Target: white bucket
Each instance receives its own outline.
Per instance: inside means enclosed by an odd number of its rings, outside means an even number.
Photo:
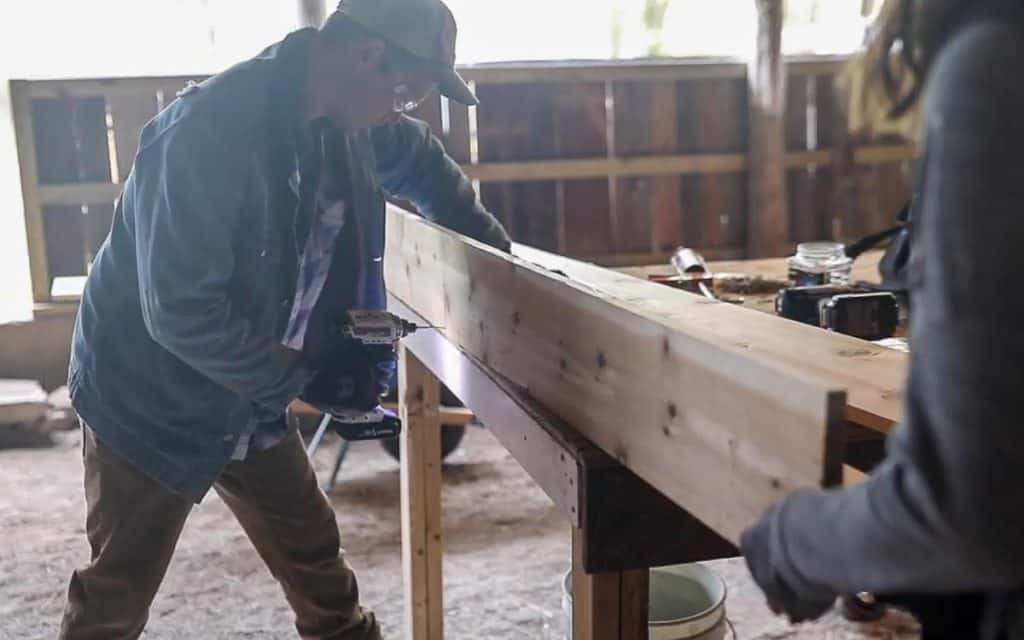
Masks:
[[[649,625],[649,640],[725,640],[727,632],[725,613],[726,586],[719,576],[700,564],[684,564],[650,569]],[[566,640],[572,640],[572,609],[571,572],[567,572],[563,579],[562,589],[563,635]]]

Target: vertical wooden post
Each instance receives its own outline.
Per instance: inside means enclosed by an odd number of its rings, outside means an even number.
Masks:
[[[582,546],[583,530],[573,528],[572,544],[573,551],[572,574],[572,640],[648,640],[649,570],[640,570],[594,574],[587,574],[584,569]]]
[[[318,28],[322,25],[326,18],[326,0],[299,0],[298,5],[300,26]]]
[[[403,573],[405,596],[406,637],[410,640],[441,640],[443,636],[441,514],[440,390],[438,380],[411,352],[399,345],[399,409],[403,427],[400,439],[400,466]]]
[[[40,197],[35,135],[32,124],[32,101],[27,81],[11,81],[10,86],[12,113],[15,127],[17,151],[20,173],[33,295],[33,302],[42,303],[50,301],[50,278],[41,202]]]
[[[783,0],[755,0],[758,13],[758,28],[756,49],[748,69],[750,122],[749,169],[749,213],[746,238],[747,257],[753,258],[782,255],[788,252],[788,212],[786,191],[785,140],[785,65],[781,50],[781,36],[783,17]]]

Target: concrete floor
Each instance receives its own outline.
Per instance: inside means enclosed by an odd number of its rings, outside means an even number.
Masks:
[[[569,528],[550,502],[495,440],[484,430],[474,428],[444,470],[445,582],[445,638],[457,640],[555,640],[561,637],[562,618],[560,581],[570,563]],[[78,432],[71,432],[53,449],[0,451],[0,640],[54,638],[58,626],[69,572],[86,558]],[[294,637],[289,610],[277,586],[222,503],[212,494],[191,516],[162,589],[155,602],[145,639],[265,639]],[[331,499],[337,511],[343,543],[359,575],[364,602],[379,613],[387,638],[403,638],[397,464],[374,443],[355,446]],[[729,585],[728,614],[740,639],[795,638],[916,638],[914,623],[895,613],[880,625],[862,627],[843,622],[833,613],[819,624],[791,627],[768,611],[740,559],[711,564]],[[315,461],[321,469],[330,463],[333,451],[323,451]]]

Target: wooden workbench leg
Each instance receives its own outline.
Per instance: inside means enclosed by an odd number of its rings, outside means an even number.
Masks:
[[[649,570],[643,570],[590,574],[584,572],[582,558],[582,529],[573,529],[573,557],[572,576],[573,610],[572,614],[573,640],[647,640],[648,632]]]
[[[440,395],[438,379],[411,353],[400,345],[399,356],[399,409],[403,427],[400,440],[402,543],[406,630],[408,640],[441,640],[443,636],[441,516],[440,422],[439,409]]]

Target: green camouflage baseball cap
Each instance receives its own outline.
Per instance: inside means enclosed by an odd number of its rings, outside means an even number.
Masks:
[[[477,105],[479,101],[455,69],[455,46],[457,27],[451,11],[441,0],[341,0],[336,10],[367,30],[380,36],[425,63],[427,67],[433,69],[440,93],[457,102],[468,105]]]

